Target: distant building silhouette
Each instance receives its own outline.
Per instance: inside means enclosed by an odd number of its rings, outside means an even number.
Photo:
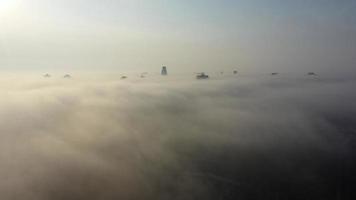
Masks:
[[[167,71],[167,67],[165,66],[163,66],[161,71],[161,75],[167,75],[168,74]]]
[[[196,77],[198,79],[207,79],[210,77],[203,72],[199,73],[198,74]]]

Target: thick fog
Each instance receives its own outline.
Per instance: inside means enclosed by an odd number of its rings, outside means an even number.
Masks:
[[[1,77],[0,84],[1,94],[0,106],[0,200],[108,200],[112,199],[135,200],[246,199],[354,199],[356,183],[356,106],[355,81],[318,77],[294,76],[215,76],[208,80],[195,80],[194,76],[157,77],[149,75],[145,78],[129,77],[123,80],[119,78],[83,78],[78,74],[69,79],[63,79],[60,75],[49,78],[37,77]]]

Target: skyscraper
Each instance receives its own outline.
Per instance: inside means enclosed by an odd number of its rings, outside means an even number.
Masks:
[[[166,66],[163,66],[161,71],[161,75],[167,75],[167,70]]]

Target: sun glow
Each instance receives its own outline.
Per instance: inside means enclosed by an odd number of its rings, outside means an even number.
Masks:
[[[7,12],[11,11],[16,8],[20,1],[18,0],[0,0],[0,15],[4,13],[5,12]]]

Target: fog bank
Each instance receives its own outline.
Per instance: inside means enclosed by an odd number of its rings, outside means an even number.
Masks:
[[[144,79],[130,77],[125,80],[100,78],[90,79],[75,77],[71,79],[34,77],[16,78],[1,78],[0,121],[0,198],[6,200],[92,200],[125,199],[129,200],[170,199],[184,200],[197,199],[355,199],[356,177],[355,141],[356,125],[356,106],[355,81],[304,77],[221,77],[198,81],[193,78],[148,76]]]

